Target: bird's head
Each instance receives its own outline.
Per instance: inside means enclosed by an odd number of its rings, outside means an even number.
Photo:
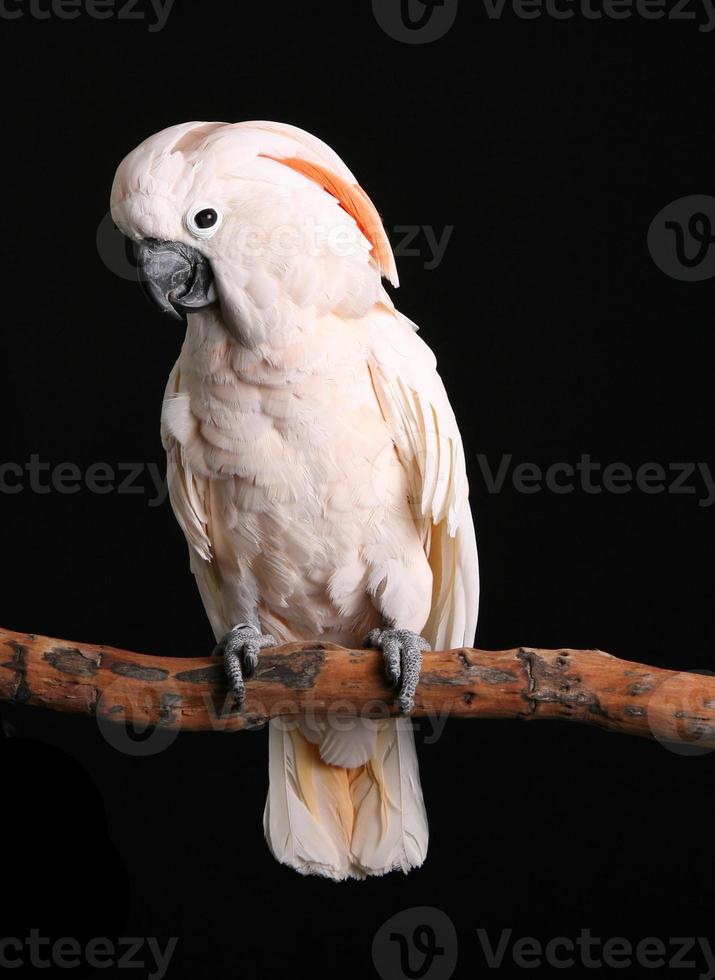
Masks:
[[[318,315],[333,312],[346,317],[362,317],[381,296],[381,275],[398,285],[394,258],[377,210],[340,158],[325,143],[295,127],[269,122],[248,122],[235,124],[194,122],[172,127],[146,140],[120,164],[113,184],[111,203],[113,219],[122,232],[135,242],[140,278],[153,301],[166,313],[179,318],[217,305],[226,329],[247,346],[279,344]]]

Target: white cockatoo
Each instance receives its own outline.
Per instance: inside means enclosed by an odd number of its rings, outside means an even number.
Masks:
[[[314,720],[272,721],[269,727],[270,784],[264,820],[268,844],[275,858],[299,871],[341,880],[418,867],[426,856],[428,832],[410,714],[424,650],[473,644],[478,602],[477,556],[461,438],[431,350],[418,338],[415,326],[395,309],[381,282],[382,275],[398,285],[394,257],[377,211],[342,160],[324,142],[290,125],[259,121],[234,124],[195,122],[174,126],[146,140],[119,165],[112,191],[112,219],[135,242],[141,281],[160,309],[187,321],[185,342],[169,380],[161,416],[171,502],[189,545],[191,566],[239,705],[263,647],[319,638],[352,647],[359,638],[381,650],[402,714],[392,719]]]

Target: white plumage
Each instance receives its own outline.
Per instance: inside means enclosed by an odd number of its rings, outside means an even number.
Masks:
[[[130,238],[180,241],[199,248],[211,263],[219,305],[189,316],[185,342],[167,387],[162,419],[172,505],[189,544],[191,563],[216,638],[257,612],[262,630],[282,642],[320,637],[352,646],[372,628],[388,623],[423,634],[437,649],[472,644],[478,604],[477,559],[461,438],[432,354],[381,288],[381,272],[396,282],[394,259],[376,212],[336,154],[316,138],[290,126],[258,122],[234,124],[189,123],[155,135],[127,157],[118,170],[112,196],[113,219]],[[357,722],[348,734],[327,720],[310,729],[300,719],[270,724],[270,787],[265,816],[266,837],[276,858],[300,871],[340,879],[411,869],[424,861],[428,834],[410,721]],[[196,242],[184,218],[199,201],[221,210],[222,226],[210,240]]]

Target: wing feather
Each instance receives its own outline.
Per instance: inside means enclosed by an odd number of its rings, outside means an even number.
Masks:
[[[463,445],[455,417],[436,367],[435,356],[417,335],[413,324],[399,313],[384,312],[377,318],[370,342],[370,369],[377,400],[392,435],[399,458],[408,475],[408,483],[433,576],[432,608],[424,633],[435,648],[445,648],[472,644],[476,627],[479,593],[478,559],[473,522],[468,500],[468,485]]]
[[[201,597],[216,638],[220,638],[231,626],[225,614],[221,588],[214,559],[210,529],[210,490],[208,478],[193,471],[187,459],[182,443],[191,437],[186,426],[195,426],[196,422],[191,415],[187,396],[179,391],[180,371],[177,363],[168,380],[162,415],[162,441],[167,454],[167,481],[172,509],[188,543],[191,569],[196,578]]]

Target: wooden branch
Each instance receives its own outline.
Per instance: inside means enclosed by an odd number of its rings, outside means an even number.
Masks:
[[[328,643],[297,643],[261,652],[256,676],[247,683],[247,699],[241,713],[234,708],[221,663],[211,658],[188,659],[142,655],[103,646],[82,644],[0,629],[0,700],[98,717],[103,720],[189,731],[233,731],[262,727],[270,717],[303,714],[323,715],[329,711],[377,718],[394,714],[393,695],[386,682],[379,652],[371,650],[350,650]],[[597,650],[546,650],[524,647],[494,653],[466,648],[425,654],[421,681],[415,699],[414,716],[533,720],[562,719],[594,725],[602,729],[715,749],[715,676],[661,669],[621,660]]]

